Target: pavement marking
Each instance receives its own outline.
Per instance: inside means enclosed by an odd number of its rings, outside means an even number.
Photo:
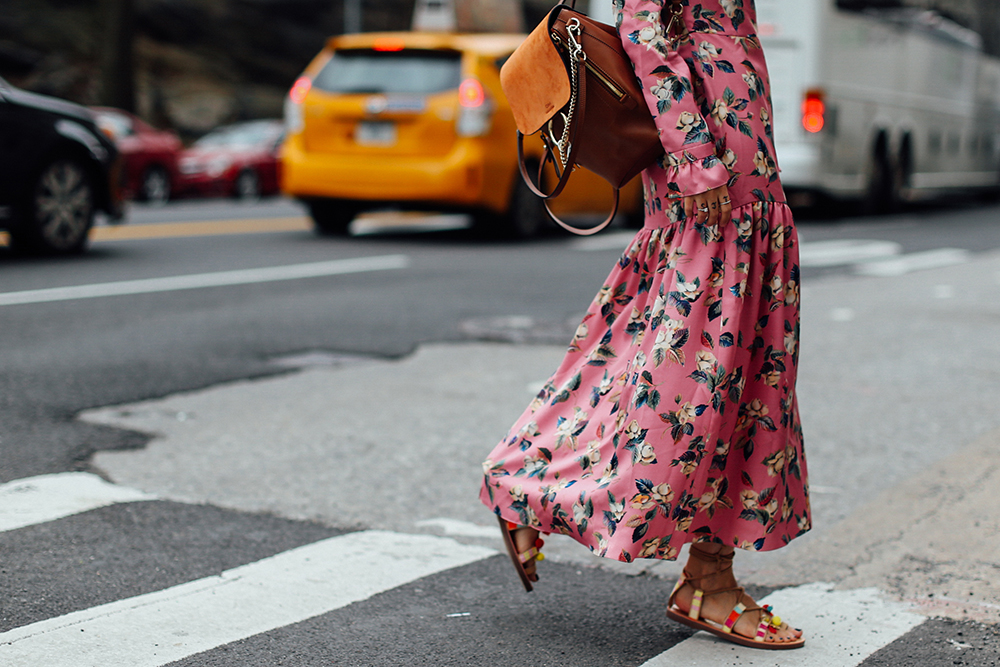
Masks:
[[[908,606],[885,599],[876,588],[836,591],[831,584],[814,583],[801,586],[779,590],[761,600],[761,604],[772,604],[778,614],[797,627],[804,628],[807,639],[804,648],[787,651],[771,652],[736,645],[703,632],[697,634],[644,663],[641,667],[672,667],[679,664],[688,667],[714,667],[732,664],[779,664],[783,667],[853,667],[862,663],[868,656],[902,636],[925,621],[925,617],[911,611]]]
[[[220,220],[141,224],[130,225],[126,224],[94,227],[90,233],[90,239],[94,242],[101,242],[144,239],[222,235],[265,233],[312,230],[313,225],[311,219],[305,216],[294,217]]]
[[[0,306],[28,304],[125,295],[130,295],[224,286],[264,283],[297,279],[406,268],[410,264],[407,255],[386,255],[290,265],[145,279],[0,293]]]
[[[167,589],[94,607],[0,633],[0,663],[7,667],[71,667],[126,664],[130,667],[157,667],[235,641],[309,619],[432,574],[495,556],[496,550],[461,544],[448,538],[377,531],[365,531],[343,535],[287,551],[265,559]]]
[[[0,486],[0,532],[6,531],[46,522],[109,505],[119,503],[154,500],[156,496],[134,489],[112,484],[91,473],[71,472],[44,475],[16,480]]]
[[[828,267],[855,264],[899,255],[902,251],[902,247],[899,243],[883,241],[844,239],[800,243],[799,249],[800,255],[800,266],[805,267]]]
[[[912,253],[893,258],[859,264],[855,268],[855,273],[866,276],[885,277],[901,276],[914,271],[945,267],[961,264],[968,261],[971,254],[968,250],[953,248],[941,248],[922,252]]]
[[[482,526],[471,522],[448,518],[435,518],[418,521],[414,524],[420,528],[426,528],[439,529],[449,536],[454,536],[484,538],[501,538],[501,534],[497,526]]]
[[[637,234],[639,230],[604,233],[595,236],[575,239],[570,242],[571,248],[579,251],[588,252],[610,250],[617,250],[622,253]]]
[[[360,214],[353,221],[351,225],[351,231],[353,235],[360,236],[406,232],[433,232],[466,229],[472,226],[472,216],[465,214],[450,214],[419,212],[395,211],[374,211]]]

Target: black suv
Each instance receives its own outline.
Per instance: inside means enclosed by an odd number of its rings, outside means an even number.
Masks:
[[[120,191],[120,158],[112,140],[97,128],[89,111],[83,107],[61,100],[20,90],[0,79],[0,229],[8,230],[12,247],[29,252],[64,254],[81,252],[86,246],[96,211],[104,211],[115,221],[122,216],[122,201]]]

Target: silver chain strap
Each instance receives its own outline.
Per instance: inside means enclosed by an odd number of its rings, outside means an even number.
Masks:
[[[586,54],[579,38],[582,32],[582,26],[579,20],[575,17],[567,21],[567,48],[570,65],[571,95],[567,111],[560,114],[563,124],[561,137],[557,140],[553,127],[553,119],[548,122],[548,133],[549,141],[556,147],[563,170],[567,169],[570,153],[572,148],[570,140],[570,128],[577,103],[578,95],[579,63],[586,61]]]

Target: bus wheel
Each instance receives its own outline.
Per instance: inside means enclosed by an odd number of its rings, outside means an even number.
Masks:
[[[861,204],[861,211],[863,215],[883,215],[892,213],[898,209],[900,183],[891,161],[885,151],[877,148],[872,154],[867,171],[868,176],[866,189]]]

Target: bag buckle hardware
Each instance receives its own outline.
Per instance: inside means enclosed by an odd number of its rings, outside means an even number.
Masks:
[[[684,11],[682,3],[678,0],[675,0],[671,9],[671,17],[666,28],[666,35],[673,48],[677,49],[677,43],[683,38],[689,35],[684,19]]]

